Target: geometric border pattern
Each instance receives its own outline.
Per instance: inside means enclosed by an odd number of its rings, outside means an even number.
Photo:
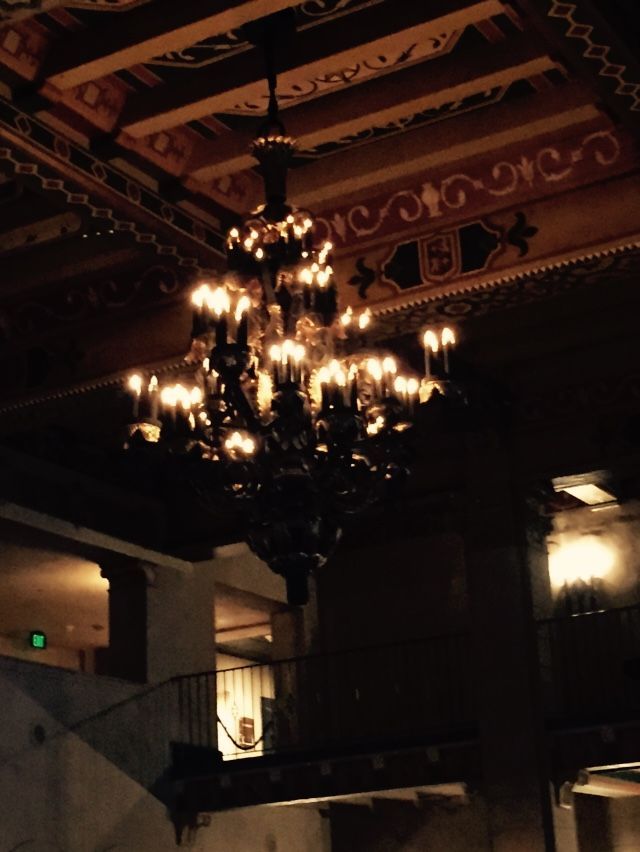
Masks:
[[[91,198],[89,194],[78,189],[59,177],[53,170],[45,166],[21,158],[21,156],[7,147],[0,147],[0,162],[9,165],[14,175],[25,178],[46,192],[62,193],[68,204],[84,207],[93,218],[105,220],[114,231],[130,233],[137,243],[153,246],[159,256],[176,258],[179,266],[200,270],[200,264],[196,258],[182,255],[176,246],[160,242],[156,234],[141,230],[135,221],[120,219],[112,208],[102,206],[99,201]]]
[[[548,13],[549,18],[564,19],[569,25],[564,36],[568,38],[581,40],[586,46],[582,53],[583,58],[598,61],[601,66],[598,75],[616,80],[618,84],[615,94],[632,100],[629,110],[636,112],[640,111],[640,82],[636,83],[626,81],[623,75],[627,70],[626,66],[613,63],[609,61],[610,46],[594,42],[591,37],[595,27],[588,24],[577,21],[575,15],[578,9],[576,3],[564,3],[557,0],[551,0],[552,6]]]
[[[0,142],[3,146],[3,160],[20,167],[20,174],[32,174],[40,180],[43,189],[55,189],[68,194],[70,202],[84,206],[95,216],[95,209],[103,210],[100,199],[82,191],[78,192],[72,181],[49,168],[32,162],[24,163],[23,158],[2,139],[2,125],[13,134],[17,132],[31,143],[51,155],[71,172],[77,172],[121,197],[127,204],[132,204],[178,231],[208,252],[224,257],[224,238],[220,231],[197,219],[110,164],[97,158],[88,150],[59,135],[38,119],[23,112],[5,99],[0,98]],[[138,241],[159,245],[157,235],[141,231],[132,221],[120,225],[120,230],[131,231]],[[198,267],[197,259],[182,254],[178,248],[165,246],[158,254],[172,254],[184,265]],[[117,220],[117,214],[110,209],[107,214]],[[51,181],[58,181],[55,187]]]

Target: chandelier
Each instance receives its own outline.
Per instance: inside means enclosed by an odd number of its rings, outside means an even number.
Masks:
[[[308,576],[324,564],[339,540],[344,518],[372,504],[406,476],[409,458],[402,434],[410,427],[417,405],[426,402],[435,390],[444,394],[448,383],[450,352],[456,341],[453,329],[426,329],[421,336],[425,359],[425,374],[420,377],[403,368],[391,352],[373,350],[368,339],[373,318],[370,310],[339,309],[330,242],[316,243],[313,215],[286,202],[286,177],[296,142],[287,135],[278,115],[275,74],[268,53],[269,115],[251,146],[264,182],[265,202],[226,234],[227,272],[198,282],[191,294],[193,313],[191,346],[177,382],[162,385],[155,373],[129,375],[127,385],[133,399],[133,421],[128,428],[128,448],[158,443],[171,453],[184,454],[215,475],[207,480],[246,509],[246,541],[255,554],[286,580],[289,603],[304,604],[308,598]]]

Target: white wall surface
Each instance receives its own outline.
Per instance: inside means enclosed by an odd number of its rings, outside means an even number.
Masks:
[[[0,704],[3,713],[0,728],[0,852],[172,852],[176,850],[175,833],[164,803],[147,791],[156,781],[162,786],[162,774],[168,763],[168,741],[172,734],[169,695],[163,688],[149,693],[128,683],[0,658]],[[316,809],[264,807],[213,815],[210,827],[200,829],[189,848],[201,852],[327,852],[323,820]],[[36,728],[45,736],[38,742]]]

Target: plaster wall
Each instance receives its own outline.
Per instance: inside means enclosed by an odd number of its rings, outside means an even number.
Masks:
[[[75,649],[48,645],[47,649],[39,650],[30,648],[27,643],[26,636],[17,637],[0,635],[0,655],[27,661],[74,670],[82,670],[81,652]]]
[[[159,568],[154,570],[154,576],[147,591],[147,678],[149,682],[159,682],[175,675],[211,671],[215,669],[214,600],[215,577],[204,567],[195,566],[189,574]]]
[[[169,707],[168,693],[146,692],[127,683],[9,660],[0,660],[0,700],[3,710],[3,723],[0,729],[0,852],[27,849],[31,852],[175,852],[175,833],[163,801],[149,792],[151,788],[160,795],[168,793],[163,773],[168,765]],[[199,830],[188,847],[197,852],[329,852],[324,823],[316,809],[286,808],[258,808],[212,816],[211,825]]]
[[[419,806],[409,802],[374,799],[371,808],[351,805],[333,805],[330,810],[331,822],[332,852],[353,852],[357,849],[369,852],[387,852],[392,849],[398,852],[424,852],[429,849],[438,852],[489,852],[493,849],[488,833],[486,807],[480,796],[469,799],[437,799],[422,802]]]

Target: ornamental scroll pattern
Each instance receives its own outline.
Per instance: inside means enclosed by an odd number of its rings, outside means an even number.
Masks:
[[[346,67],[337,69],[310,79],[299,79],[289,84],[284,80],[279,84],[278,93],[279,102],[288,104],[299,103],[334,89],[385,74],[395,70],[399,67],[445,54],[451,51],[459,40],[462,30],[422,38],[418,41],[406,44],[391,52],[374,54]],[[263,94],[250,100],[236,104],[224,110],[225,113],[250,115],[265,112],[268,102],[268,93],[265,85]]]
[[[420,225],[455,214],[468,215],[469,209],[493,199],[503,199],[513,202],[523,191],[554,186],[574,178],[579,170],[592,175],[594,165],[604,170],[616,164],[621,157],[622,149],[619,138],[613,130],[603,130],[589,133],[575,144],[559,146],[547,145],[508,159],[502,159],[476,173],[458,172],[447,174],[441,179],[425,181],[420,187],[400,190],[389,196],[378,197],[369,202],[339,209],[331,214],[319,217],[317,223],[319,239],[329,239],[338,246],[351,246],[359,241],[366,241],[375,236],[405,229],[409,225]]]
[[[246,41],[241,30],[237,29],[207,39],[178,51],[169,52],[147,62],[148,66],[165,66],[173,68],[194,68],[205,67],[219,60],[252,48],[250,44]],[[308,0],[295,7],[297,31],[300,31],[348,13],[381,4],[385,0]]]
[[[191,275],[170,265],[155,265],[136,276],[128,272],[105,280],[83,284],[79,283],[59,289],[57,293],[43,293],[40,298],[33,297],[3,309],[1,324],[7,336],[24,339],[61,326],[85,321],[89,316],[98,316],[135,305],[150,303],[155,304],[178,293],[191,282]]]

